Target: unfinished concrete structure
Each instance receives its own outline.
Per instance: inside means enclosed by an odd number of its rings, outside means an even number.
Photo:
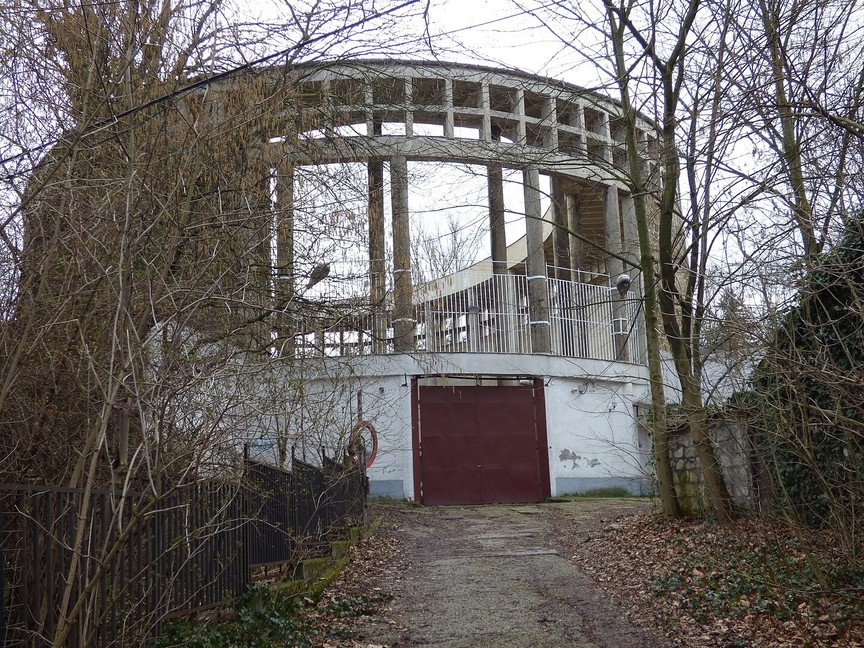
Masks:
[[[637,424],[640,404],[648,401],[641,338],[638,275],[627,261],[639,258],[632,199],[624,179],[626,161],[617,105],[607,98],[555,80],[471,65],[367,60],[297,68],[292,74],[297,104],[288,108],[291,134],[273,133],[268,146],[275,182],[276,303],[286,305],[277,338],[277,352],[287,358],[318,356],[322,366],[350,366],[350,375],[328,369],[318,376],[306,375],[307,392],[333,390],[331,375],[341,375],[342,419],[334,428],[374,430],[378,450],[368,466],[373,494],[445,503],[535,500],[547,496],[613,485],[644,492],[649,442]],[[295,267],[294,174],[306,165],[359,163],[367,165],[368,275],[338,300],[352,314],[307,323],[292,315],[290,303],[303,289]],[[484,169],[488,187],[489,257],[457,273],[419,285],[412,280],[409,164],[428,161],[468,164]],[[525,237],[506,241],[504,172],[521,171],[524,202]],[[657,129],[647,121],[638,124],[646,169],[652,172]],[[633,291],[620,295],[613,284],[622,272],[634,276]],[[385,220],[385,170],[389,169],[390,225]],[[309,408],[307,421],[321,419]]]

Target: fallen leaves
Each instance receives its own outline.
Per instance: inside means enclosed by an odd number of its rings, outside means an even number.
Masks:
[[[724,528],[696,521],[667,522],[650,515],[624,516],[591,530],[574,522],[565,510],[549,506],[547,516],[554,526],[555,541],[603,590],[628,602],[632,621],[662,629],[674,645],[691,647],[718,646],[764,648],[783,648],[794,646],[864,646],[864,564],[849,562],[832,550],[830,540],[823,536],[808,537],[785,526],[747,519]]]
[[[314,645],[321,648],[390,648],[382,644],[370,643],[363,640],[361,629],[366,617],[375,616],[381,622],[395,624],[392,619],[387,618],[388,606],[393,597],[393,592],[376,584],[388,579],[397,581],[404,568],[404,557],[401,545],[394,533],[395,527],[392,522],[385,520],[378,534],[351,548],[351,560],[344,570],[328,588],[315,607],[314,614],[320,627],[319,640]]]

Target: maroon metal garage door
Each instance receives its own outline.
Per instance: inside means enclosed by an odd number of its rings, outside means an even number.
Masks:
[[[533,502],[549,496],[549,474],[545,422],[545,410],[542,380],[536,380],[533,386],[461,386],[453,387],[415,386],[414,425],[415,486],[424,504],[474,504],[508,502]]]

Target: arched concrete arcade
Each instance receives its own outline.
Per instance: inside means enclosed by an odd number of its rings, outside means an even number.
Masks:
[[[625,152],[617,105],[607,98],[555,80],[478,66],[420,62],[367,60],[298,67],[290,72],[295,100],[285,111],[285,132],[272,132],[264,150],[273,173],[277,274],[274,280],[277,304],[289,303],[299,289],[295,280],[294,179],[297,171],[309,165],[361,163],[366,167],[368,241],[366,294],[354,297],[352,318],[303,324],[288,314],[278,335],[280,352],[289,356],[316,356],[329,363],[368,361],[376,370],[352,369],[355,382],[344,396],[369,391],[365,412],[349,407],[349,417],[375,417],[382,447],[369,473],[376,493],[448,502],[439,485],[432,497],[425,488],[434,481],[481,485],[487,447],[504,437],[490,429],[473,439],[461,438],[459,456],[472,455],[458,476],[453,471],[455,444],[430,442],[443,434],[431,407],[423,412],[422,389],[447,388],[453,393],[452,408],[464,406],[458,384],[492,390],[527,386],[544,404],[523,417],[538,421],[534,429],[515,433],[514,453],[537,448],[524,472],[537,481],[510,498],[533,499],[589,486],[623,482],[640,491],[644,454],[635,416],[647,390],[641,352],[638,293],[621,296],[611,287],[620,272],[632,273],[638,250],[632,200],[625,182]],[[429,161],[478,165],[486,170],[489,240],[488,259],[458,273],[418,285],[412,278],[408,164]],[[521,173],[524,200],[525,238],[506,240],[503,173],[514,169]],[[638,126],[646,170],[652,172],[657,129],[644,120]],[[392,219],[388,230],[384,217],[385,167],[389,170]],[[387,407],[371,405],[377,395],[392,392]],[[509,460],[505,451],[494,470],[503,470]],[[467,427],[483,425],[482,416]]]

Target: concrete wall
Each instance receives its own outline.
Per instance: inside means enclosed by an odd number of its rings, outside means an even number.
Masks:
[[[362,392],[363,417],[376,427],[379,443],[377,456],[368,471],[371,495],[414,500],[411,407],[411,382],[413,377],[467,375],[540,376],[544,378],[551,491],[553,496],[612,486],[623,486],[636,495],[650,492],[649,462],[651,439],[639,433],[633,404],[648,401],[646,368],[627,364],[531,355],[438,354],[430,357],[405,355],[325,360],[314,378],[304,379],[304,407],[294,414],[293,429],[302,440],[297,450],[313,456],[321,445],[327,446],[330,455],[346,445],[347,434],[357,420],[357,393]]]
[[[745,429],[734,420],[726,420],[720,416],[709,419],[708,431],[715,445],[716,455],[731,498],[736,506],[745,509],[754,509],[757,505],[757,494],[754,488],[749,448]],[[697,457],[689,427],[683,426],[672,433],[670,441],[670,450],[672,457],[673,478],[680,501],[687,512],[696,515],[702,515],[711,510],[702,472]]]
[[[635,402],[643,402],[648,398],[647,387],[641,382],[565,377],[554,377],[546,389],[546,399],[550,473],[553,495],[579,493],[599,488],[623,487],[637,496],[651,493],[650,458],[651,441],[649,436],[640,432],[636,420]]]

